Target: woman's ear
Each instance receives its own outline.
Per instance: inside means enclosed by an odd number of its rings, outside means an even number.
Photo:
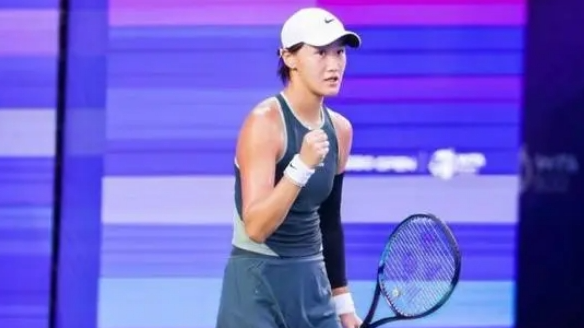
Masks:
[[[282,49],[281,56],[286,66],[290,68],[290,70],[292,70],[296,69],[297,64],[297,60],[296,56],[288,51]]]

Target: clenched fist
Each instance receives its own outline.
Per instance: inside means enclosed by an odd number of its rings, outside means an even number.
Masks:
[[[317,129],[307,133],[304,137],[299,155],[302,162],[311,168],[315,168],[317,166],[322,162],[329,151],[329,143],[327,134],[321,129]]]

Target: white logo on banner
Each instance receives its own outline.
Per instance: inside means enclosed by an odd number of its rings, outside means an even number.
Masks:
[[[383,156],[361,155],[351,155],[349,158],[346,169],[348,171],[357,172],[404,173],[408,173],[415,172],[418,168],[418,162],[416,158],[411,156]]]
[[[481,153],[458,153],[453,149],[439,149],[433,153],[428,164],[428,170],[433,176],[444,180],[449,180],[460,174],[477,174],[486,164],[486,157]]]
[[[577,156],[572,153],[556,153],[552,154],[534,153],[529,152],[528,147],[525,146],[520,149],[521,175],[521,192],[548,193],[564,193],[569,192],[571,181],[579,172],[580,166]]]

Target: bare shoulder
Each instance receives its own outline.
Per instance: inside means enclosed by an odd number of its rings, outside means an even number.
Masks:
[[[255,148],[259,147],[271,153],[278,152],[282,141],[282,127],[279,106],[275,98],[267,98],[253,107],[244,120],[239,133],[237,145],[237,154],[238,160],[242,153],[251,154],[257,151]]]
[[[281,123],[279,106],[276,99],[272,97],[273,98],[268,98],[260,102],[253,107],[244,120],[240,133],[240,138],[245,134],[250,133],[252,129],[255,133],[270,134],[277,132],[281,129]]]
[[[258,122],[259,124],[272,122],[279,120],[279,107],[276,99],[272,97],[273,98],[268,98],[256,104],[248,114],[245,120],[245,124],[249,121]]]
[[[344,142],[351,142],[353,134],[353,128],[351,123],[346,117],[339,113],[333,110],[328,109],[329,112],[339,139]]]
[[[353,128],[351,123],[346,117],[339,113],[330,109],[328,109],[330,116],[336,132],[339,145],[339,173],[344,172],[346,166],[351,152],[353,137]]]

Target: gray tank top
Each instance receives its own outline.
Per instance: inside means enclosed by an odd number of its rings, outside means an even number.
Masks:
[[[318,211],[320,205],[328,196],[332,189],[334,177],[337,171],[339,150],[337,138],[329,112],[323,108],[322,113],[323,124],[321,128],[328,136],[330,144],[330,149],[321,166],[317,167],[313,175],[307,184],[300,192],[283,222],[276,230],[262,245],[251,240],[245,232],[242,219],[242,200],[239,168],[235,164],[235,196],[236,212],[234,218],[234,226],[233,245],[241,249],[266,255],[285,257],[298,257],[314,255],[320,253],[322,249],[321,235]],[[275,176],[276,183],[282,178],[284,170],[295,154],[299,153],[304,135],[310,130],[299,121],[283,96],[280,94],[276,96],[280,106],[286,134],[286,147],[282,158],[277,162]]]

